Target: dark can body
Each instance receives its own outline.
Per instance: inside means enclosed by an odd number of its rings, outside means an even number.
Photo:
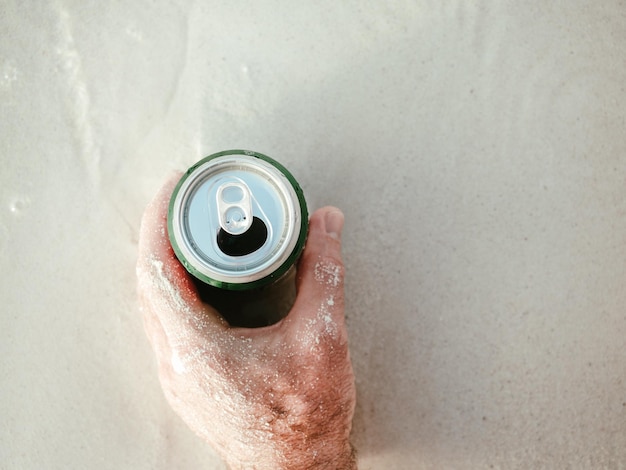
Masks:
[[[303,250],[308,228],[308,213],[303,193],[298,183],[288,170],[275,160],[257,152],[238,150],[230,150],[208,156],[189,168],[177,185],[171,197],[168,215],[168,234],[176,256],[195,279],[202,299],[217,309],[232,326],[252,327],[265,326],[277,322],[287,314],[295,299],[295,264]]]

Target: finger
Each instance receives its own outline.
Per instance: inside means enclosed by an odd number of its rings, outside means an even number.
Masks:
[[[220,316],[201,301],[191,277],[176,257],[170,244],[167,232],[167,213],[170,197],[180,175],[175,175],[164,185],[146,209],[141,224],[137,265],[138,289],[145,309],[150,309],[158,318],[170,340],[182,341],[189,338],[192,333],[206,333],[214,329],[223,327],[223,321]]]
[[[311,216],[308,237],[306,246],[298,266],[297,288],[298,292],[294,306],[286,319],[287,327],[300,330],[316,326],[320,329],[327,329],[329,333],[341,331],[344,326],[344,267],[341,256],[341,243],[340,239],[345,217],[339,209],[329,206],[318,210]]]

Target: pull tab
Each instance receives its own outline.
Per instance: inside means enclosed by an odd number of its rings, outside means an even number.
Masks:
[[[239,235],[247,231],[252,224],[253,220],[250,189],[242,182],[233,182],[223,183],[217,190],[216,196],[220,227],[226,232],[232,235]]]

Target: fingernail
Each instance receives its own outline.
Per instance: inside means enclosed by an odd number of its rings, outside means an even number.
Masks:
[[[331,237],[338,240],[340,239],[342,230],[344,223],[344,216],[342,212],[338,210],[332,210],[325,214],[325,219],[326,233]]]

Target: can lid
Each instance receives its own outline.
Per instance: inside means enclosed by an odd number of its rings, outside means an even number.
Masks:
[[[168,215],[169,238],[177,257],[190,273],[200,280],[216,287],[232,290],[244,290],[263,286],[279,278],[294,264],[303,249],[308,227],[308,215],[303,193],[295,178],[278,162],[260,153],[241,150],[230,150],[208,156],[189,168],[178,183],[171,197]]]

